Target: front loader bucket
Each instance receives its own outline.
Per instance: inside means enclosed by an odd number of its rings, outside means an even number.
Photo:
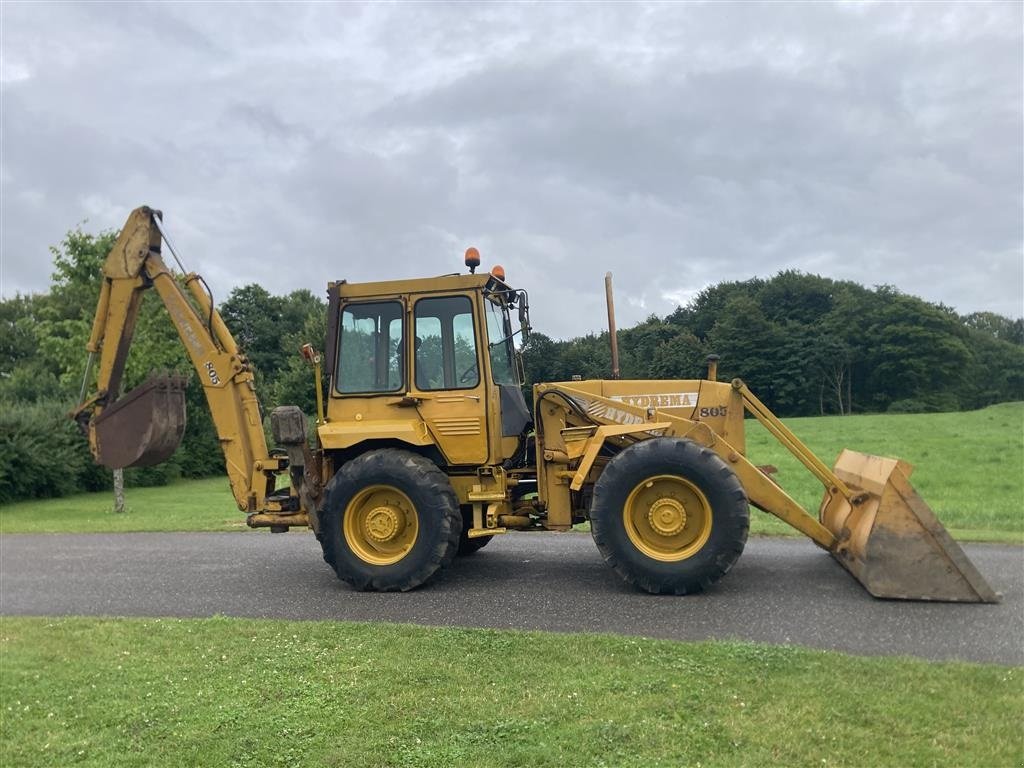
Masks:
[[[152,377],[105,409],[93,421],[93,453],[97,462],[111,469],[155,465],[167,460],[177,448],[183,436],[186,421],[184,392],[187,381],[185,377],[173,375],[159,375]]]
[[[999,598],[908,481],[913,467],[901,460],[877,457],[844,449],[834,468],[835,475],[853,490],[855,503],[851,504],[840,493],[826,494],[820,513],[821,522],[838,539],[832,553],[872,595],[882,598],[968,602],[998,602]]]

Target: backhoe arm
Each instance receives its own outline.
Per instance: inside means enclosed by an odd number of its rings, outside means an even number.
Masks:
[[[230,484],[239,508],[249,512],[263,511],[274,486],[274,473],[285,467],[286,461],[269,455],[254,385],[254,374],[194,272],[184,277],[192,302],[161,257],[160,212],[143,206],[132,212],[104,264],[101,291],[87,349],[91,358],[98,353],[97,390],[76,409],[75,418],[86,427],[95,460],[109,466],[155,463],[167,457],[179,441],[184,424],[182,386],[167,378],[153,381],[121,398],[118,394],[144,291],[155,287],[198,373],[225,458]],[[135,441],[140,447],[126,463],[124,446]],[[155,462],[146,445],[164,446]],[[182,415],[162,413],[174,409],[175,390]],[[176,439],[167,437],[166,432],[177,429]]]

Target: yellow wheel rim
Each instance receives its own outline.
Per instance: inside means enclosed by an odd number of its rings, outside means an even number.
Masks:
[[[401,560],[412,550],[418,535],[418,517],[415,507],[407,495],[392,486],[374,485],[361,490],[349,503],[344,514],[343,533],[348,546],[362,560],[370,564],[380,566],[393,564]]]
[[[625,530],[631,542],[646,556],[664,562],[680,561],[691,557],[701,550],[708,540],[712,526],[712,509],[705,496],[698,487],[682,477],[671,475],[659,475],[647,479],[638,484],[629,495],[623,510]]]

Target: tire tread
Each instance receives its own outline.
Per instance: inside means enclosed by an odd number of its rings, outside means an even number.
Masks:
[[[735,474],[715,452],[690,440],[675,438],[652,438],[626,448],[608,463],[596,485],[591,513],[592,536],[604,560],[624,581],[649,593],[683,595],[706,591],[731,569],[743,551],[749,530],[749,515],[747,495]],[[696,483],[696,479],[686,473],[697,474],[714,486],[711,494],[704,488],[705,495],[713,495],[722,503],[713,506],[712,538],[704,548],[692,558],[667,565],[643,555],[629,540],[622,522],[622,507],[631,490],[645,477],[661,473],[667,468]],[[707,555],[709,545],[715,551]]]
[[[462,521],[457,498],[446,474],[431,460],[410,451],[389,448],[370,451],[344,464],[329,481],[325,489],[323,508],[319,511],[321,523],[321,542],[324,560],[334,569],[339,579],[362,591],[409,591],[428,582],[451,563],[457,552]],[[366,478],[382,472],[397,480],[396,487],[407,492],[400,484],[407,482],[424,494],[427,499],[436,500],[440,517],[440,534],[433,543],[426,557],[411,568],[406,558],[393,565],[380,567],[376,570],[349,567],[342,551],[344,509],[352,495],[369,483]],[[425,530],[425,522],[421,516],[420,525],[421,536]]]

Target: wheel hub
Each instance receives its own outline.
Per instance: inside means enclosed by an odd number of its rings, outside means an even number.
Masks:
[[[652,505],[648,514],[648,521],[655,532],[663,536],[674,536],[685,528],[687,518],[685,506],[674,498],[664,497],[659,499]]]
[[[364,562],[374,566],[388,566],[399,562],[412,551],[419,534],[419,523],[416,507],[405,492],[391,485],[380,484],[367,486],[356,494],[348,504],[343,514],[343,536],[354,555]]]
[[[709,539],[712,526],[712,510],[707,498],[695,483],[679,475],[663,474],[650,477],[637,484],[627,498],[623,508],[623,522],[627,536],[635,547],[646,556],[662,562],[679,562],[699,553]]]
[[[389,506],[378,506],[369,511],[366,517],[365,527],[368,537],[374,541],[382,543],[391,540],[400,532],[401,522],[398,511]]]

